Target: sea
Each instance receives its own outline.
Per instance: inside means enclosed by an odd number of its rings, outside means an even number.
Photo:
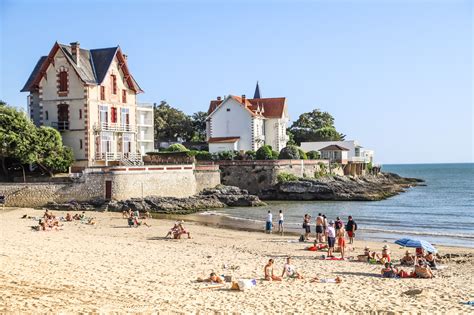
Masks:
[[[468,247],[474,248],[474,163],[466,163],[462,164],[419,164],[383,165],[382,171],[396,173],[402,176],[419,178],[425,180],[426,186],[420,186],[409,188],[406,192],[382,201],[270,201],[267,206],[251,208],[245,207],[236,207],[220,209],[216,211],[207,211],[188,216],[189,220],[198,221],[205,224],[247,230],[263,230],[268,209],[272,212],[276,228],[279,210],[283,211],[286,231],[297,235],[303,232],[302,226],[303,216],[307,213],[312,216],[312,233],[315,233],[314,220],[319,213],[325,214],[329,220],[335,220],[338,215],[345,222],[351,214],[359,227],[356,234],[357,239],[362,239],[382,241],[394,241],[398,239],[407,237],[426,240],[434,244]]]

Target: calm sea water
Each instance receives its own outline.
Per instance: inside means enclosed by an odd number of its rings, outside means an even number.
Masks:
[[[206,221],[210,223],[258,229],[263,228],[265,218],[268,210],[272,211],[276,224],[278,211],[283,210],[285,217],[285,224],[288,229],[294,232],[301,232],[303,214],[308,213],[315,218],[319,212],[326,214],[329,220],[334,219],[339,215],[345,222],[348,215],[352,215],[358,224],[358,238],[391,241],[403,237],[416,237],[438,244],[474,247],[474,164],[468,164],[439,164],[383,165],[383,171],[396,173],[402,176],[420,178],[425,180],[427,186],[410,188],[407,192],[386,200],[369,202],[313,201],[270,202],[268,206],[255,208],[227,208],[222,210],[206,212],[193,216],[200,221]]]

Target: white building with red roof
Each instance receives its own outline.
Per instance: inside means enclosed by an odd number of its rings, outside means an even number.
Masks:
[[[287,126],[289,119],[286,102],[286,98],[282,97],[276,98],[261,98],[258,82],[253,99],[248,99],[245,95],[239,96],[230,95],[224,98],[218,97],[210,102],[207,121],[207,140],[209,144],[209,152],[213,153],[234,150],[239,151],[256,150],[265,144],[272,146],[273,150],[278,151],[285,147],[288,140],[286,132]]]

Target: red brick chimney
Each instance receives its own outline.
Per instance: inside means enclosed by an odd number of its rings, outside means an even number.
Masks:
[[[246,99],[246,95],[244,94],[241,96],[242,100],[242,104],[244,104],[245,106],[246,101],[245,103]]]
[[[70,44],[71,48],[71,52],[73,59],[78,67],[80,63],[80,43],[78,42],[73,42],[71,43]]]
[[[217,99],[219,101],[221,101],[221,96],[218,96]]]
[[[128,60],[128,55],[124,54],[123,53],[123,57],[126,63]]]

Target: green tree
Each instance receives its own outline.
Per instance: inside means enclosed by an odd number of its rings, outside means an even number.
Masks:
[[[293,135],[294,141],[298,144],[309,141],[333,141],[344,140],[345,136],[341,133],[337,132],[334,126],[334,118],[327,112],[323,112],[318,109],[313,110],[313,111],[301,114],[296,122],[295,121],[289,129],[289,133]]]
[[[23,164],[31,163],[35,162],[35,154],[32,148],[35,141],[35,136],[36,128],[33,123],[29,120],[25,114],[11,107],[7,106],[3,103],[0,107],[0,157],[3,173],[8,176],[8,171],[5,162],[6,158],[14,159]]]
[[[177,143],[169,146],[166,150],[168,152],[184,152],[189,151],[184,145]]]
[[[256,152],[256,160],[270,160],[274,159],[272,151],[272,147],[268,145],[262,145]]]
[[[315,160],[320,158],[320,153],[317,151],[312,150],[312,151],[307,152],[307,155],[308,159]]]
[[[51,176],[55,173],[60,172],[67,172],[69,167],[74,161],[72,150],[70,148],[63,146],[61,135],[57,130],[49,127],[41,127],[36,129],[34,151],[36,156],[35,161],[38,165],[41,168]]]
[[[298,146],[288,145],[280,151],[279,158],[280,159],[300,159],[300,148],[296,147]]]
[[[202,111],[199,111],[190,116],[191,120],[193,131],[192,141],[199,142],[205,141],[206,137],[206,123],[207,113]]]
[[[193,136],[193,128],[191,118],[178,109],[171,107],[166,101],[162,101],[159,105],[154,107],[154,119],[155,139],[169,141],[174,141],[180,138],[186,141],[190,140]]]

